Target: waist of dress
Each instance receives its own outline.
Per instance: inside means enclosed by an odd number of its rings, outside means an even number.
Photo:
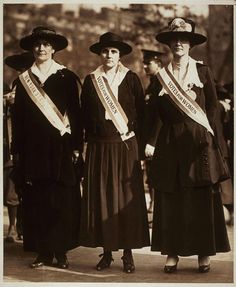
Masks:
[[[100,136],[92,135],[88,136],[88,140],[87,141],[88,143],[95,142],[112,143],[119,143],[123,142],[120,135],[118,134],[117,135],[109,136],[111,135],[107,136],[103,135],[105,136],[99,135]],[[135,134],[134,136],[127,139],[127,141],[130,139],[135,138]]]

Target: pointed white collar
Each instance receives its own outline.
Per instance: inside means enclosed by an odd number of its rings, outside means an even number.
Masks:
[[[42,84],[47,80],[49,76],[56,73],[59,70],[63,70],[61,69],[67,68],[63,65],[61,65],[56,62],[53,60],[52,59],[52,63],[47,73],[48,74],[42,74],[40,70],[38,68],[35,62],[33,64],[31,68],[30,68],[33,74],[35,74],[39,79]]]

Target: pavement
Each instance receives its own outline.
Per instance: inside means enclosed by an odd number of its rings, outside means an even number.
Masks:
[[[10,287],[21,282],[20,286],[24,286],[28,283],[42,283],[51,282],[50,287],[53,282],[65,283],[78,283],[82,285],[89,283],[95,286],[98,284],[109,284],[122,285],[118,283],[176,283],[187,283],[202,283],[220,283],[219,286],[226,286],[226,283],[234,283],[233,258],[234,229],[233,226],[227,226],[228,234],[232,250],[226,253],[220,253],[215,256],[211,257],[211,270],[209,273],[201,274],[197,272],[197,256],[185,257],[180,257],[177,273],[167,274],[162,271],[165,263],[165,257],[158,252],[151,252],[149,247],[133,250],[133,254],[136,268],[135,272],[131,274],[123,273],[121,257],[123,251],[113,252],[114,261],[109,269],[101,271],[96,271],[95,266],[99,260],[98,255],[102,253],[102,248],[91,248],[79,247],[68,252],[68,259],[70,264],[69,269],[64,270],[53,267],[44,266],[37,269],[33,269],[29,268],[29,264],[35,259],[35,254],[23,251],[22,241],[17,241],[13,243],[4,242],[3,275],[3,283]],[[4,235],[6,235],[8,222],[6,209],[4,212]],[[156,286],[152,284],[149,285]]]

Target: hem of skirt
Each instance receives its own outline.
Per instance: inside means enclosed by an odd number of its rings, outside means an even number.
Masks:
[[[127,246],[111,247],[105,246],[101,244],[82,244],[81,242],[80,246],[82,247],[97,248],[105,248],[106,250],[117,251],[121,249],[139,249],[144,247],[148,247],[151,245],[147,243],[145,244],[133,246]]]
[[[182,256],[184,257],[197,255],[208,256],[214,256],[218,253],[224,253],[229,252],[231,251],[230,247],[229,249],[220,249],[210,252],[203,252],[205,253],[199,252],[177,252],[176,255]],[[151,248],[151,251],[154,252],[161,252],[161,255],[170,255],[174,253],[172,252],[162,251],[158,248]]]

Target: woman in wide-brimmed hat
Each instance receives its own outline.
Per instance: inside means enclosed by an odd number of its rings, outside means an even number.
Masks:
[[[37,253],[37,259],[29,266],[36,268],[45,265],[52,265],[55,256],[58,268],[68,268],[68,263],[66,255],[67,250],[78,247],[79,222],[80,214],[79,206],[80,200],[72,158],[74,152],[78,150],[82,153],[82,127],[80,117],[80,109],[76,75],[65,67],[53,60],[54,53],[65,48],[68,43],[65,37],[58,34],[51,28],[39,26],[33,29],[32,33],[20,40],[20,47],[34,55],[34,61],[30,68],[21,74],[16,82],[16,92],[13,117],[13,133],[12,148],[14,163],[18,173],[19,183],[23,191],[23,242],[25,251],[33,251]]]
[[[140,248],[150,244],[149,239],[147,215],[137,141],[143,116],[144,102],[143,90],[138,76],[119,61],[121,57],[128,54],[132,51],[131,46],[124,42],[121,37],[111,32],[108,32],[100,36],[99,41],[90,47],[90,51],[100,56],[102,65],[86,77],[83,85],[81,94],[83,121],[85,128],[86,138],[88,143],[85,164],[85,175],[83,189],[81,227],[81,244],[90,247],[104,247],[102,257],[96,267],[97,271],[108,268],[113,260],[112,251],[124,249],[122,260],[125,273],[132,273],[135,268],[132,253],[132,248]]]
[[[175,18],[169,24],[169,31],[158,34],[155,38],[162,43],[168,45],[173,55],[173,59],[168,66],[160,70],[156,78],[156,101],[153,101],[153,113],[148,115],[153,121],[152,127],[155,132],[158,126],[158,135],[156,145],[152,140],[152,131],[145,151],[147,156],[153,156],[153,182],[157,189],[155,201],[151,251],[159,251],[167,256],[166,264],[164,268],[165,272],[170,273],[177,270],[178,256],[198,255],[198,266],[199,272],[208,272],[210,268],[210,255],[214,255],[218,252],[226,252],[230,250],[225,224],[221,198],[219,191],[219,182],[228,178],[229,174],[224,161],[221,155],[215,135],[215,128],[214,124],[217,105],[216,92],[211,72],[207,66],[189,57],[189,49],[206,41],[206,37],[194,31],[195,25],[192,20],[181,18]]]

